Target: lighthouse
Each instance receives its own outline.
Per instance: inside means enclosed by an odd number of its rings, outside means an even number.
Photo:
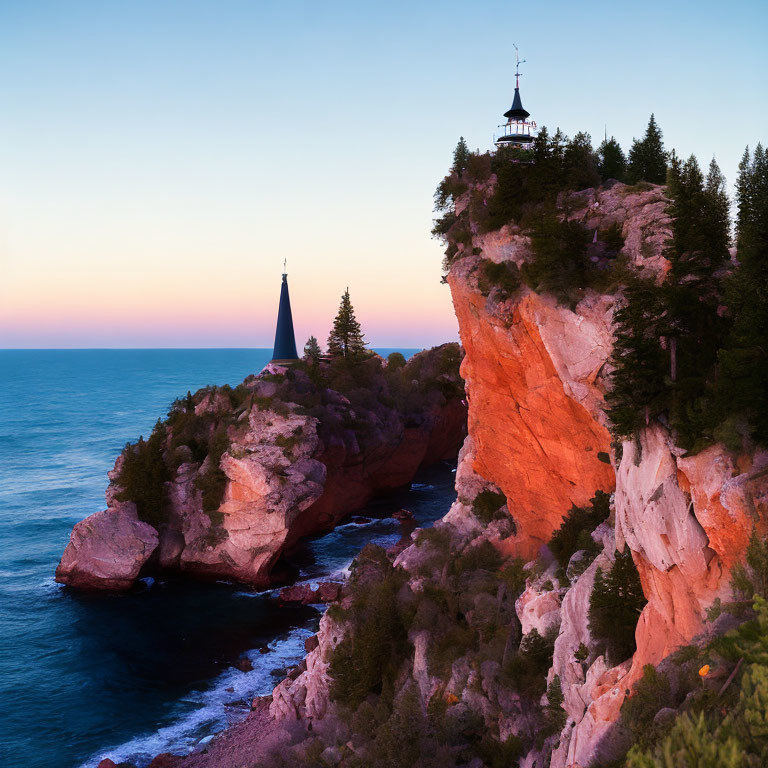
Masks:
[[[536,122],[527,120],[530,114],[523,106],[519,86],[519,79],[521,75],[519,71],[520,64],[526,61],[520,61],[517,47],[515,44],[516,58],[515,87],[513,100],[511,108],[503,114],[507,122],[499,126],[501,133],[495,137],[494,142],[497,148],[508,146],[514,146],[523,149],[530,148],[536,135]]]
[[[283,364],[298,360],[287,279],[287,274],[284,270],[282,280],[274,345],[272,363]]]

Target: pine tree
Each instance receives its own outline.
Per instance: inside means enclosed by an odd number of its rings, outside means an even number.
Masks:
[[[342,297],[339,310],[333,324],[327,345],[329,355],[333,357],[342,357],[346,359],[357,359],[365,356],[367,352],[366,343],[359,324],[355,317],[355,313],[350,300],[348,287]]]
[[[579,132],[566,145],[563,158],[566,187],[578,190],[599,186],[601,178],[598,169],[598,160],[592,146],[590,134],[584,132]]]
[[[662,133],[652,114],[649,120],[645,135],[642,141],[634,139],[629,155],[629,162],[628,175],[630,183],[635,183],[642,180],[656,184],[664,184],[666,179],[667,155],[664,149]]]
[[[452,169],[460,178],[466,169],[470,156],[470,152],[463,135],[459,140],[453,154],[453,162]]]
[[[657,287],[653,281],[634,280],[624,290],[624,303],[615,316],[615,340],[611,360],[614,370],[611,379],[611,389],[606,397],[609,416],[616,434],[622,437],[632,436],[665,409],[668,401],[668,385],[665,378],[668,367],[668,352],[664,349],[661,339],[669,334],[663,289]]]
[[[304,347],[304,359],[309,362],[315,364],[319,362],[322,353],[318,342],[315,336],[311,334]]]
[[[737,258],[740,265],[728,282],[726,303],[733,322],[727,341],[719,354],[720,368],[718,382],[719,402],[722,413],[732,419],[748,420],[751,436],[763,445],[768,445],[768,366],[765,353],[768,348],[768,158],[759,143],[750,159],[746,154],[742,160],[736,186],[738,214],[737,221]]]
[[[613,137],[603,140],[598,149],[598,169],[602,180],[615,179],[619,181],[624,181],[626,177],[627,165],[626,157],[618,141]]]
[[[597,570],[590,599],[588,615],[590,634],[605,643],[609,661],[613,664],[617,664],[631,656],[635,650],[635,631],[640,613],[646,602],[638,574],[630,551],[627,547],[623,553],[616,552],[614,564],[610,570],[604,574],[601,569]]]

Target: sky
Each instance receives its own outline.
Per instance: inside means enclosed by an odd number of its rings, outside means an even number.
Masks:
[[[440,283],[442,246],[430,236],[434,189],[447,170],[459,135],[473,148],[487,149],[514,93],[514,42],[522,50],[522,102],[540,126],[590,132],[596,145],[606,129],[627,148],[654,111],[667,145],[685,157],[694,152],[705,166],[714,154],[732,184],[744,146],[768,141],[768,2],[546,2],[368,2],[240,0],[0,0],[0,347],[271,347],[284,258],[287,263],[298,346],[312,333],[323,342],[346,286],[372,346],[423,347],[458,338],[448,287]]]

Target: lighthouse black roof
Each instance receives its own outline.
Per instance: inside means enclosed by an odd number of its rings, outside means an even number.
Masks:
[[[515,119],[526,119],[530,113],[523,108],[519,90],[520,89],[516,85],[515,89],[513,102],[511,107],[508,111],[504,113],[504,116],[510,120]]]
[[[292,317],[287,278],[287,274],[283,273],[274,347],[272,362],[283,362],[298,359]]]

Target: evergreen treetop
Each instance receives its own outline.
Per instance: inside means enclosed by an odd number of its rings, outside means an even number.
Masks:
[[[463,136],[459,140],[455,149],[454,149],[452,169],[460,178],[466,168],[470,157],[470,151]]]
[[[366,344],[360,325],[356,318],[347,287],[342,297],[340,306],[328,339],[328,354],[333,357],[342,357],[346,359],[355,359],[364,357],[367,353]]]
[[[626,157],[618,141],[613,136],[609,139],[605,139],[600,145],[597,152],[598,158],[598,169],[602,180],[615,179],[619,181],[624,181],[626,177],[627,165]]]
[[[304,359],[310,362],[315,363],[319,362],[322,353],[317,338],[313,335],[311,335],[304,346]]]
[[[655,115],[651,114],[644,138],[640,140],[635,139],[630,150],[629,158],[628,178],[631,184],[640,181],[645,181],[656,184],[664,184],[666,179],[667,155],[664,149],[662,133],[655,120]]]

